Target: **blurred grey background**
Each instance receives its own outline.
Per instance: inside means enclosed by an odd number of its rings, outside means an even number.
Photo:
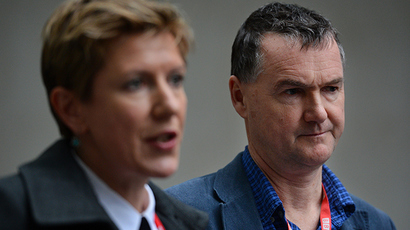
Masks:
[[[329,18],[338,29],[347,55],[347,63],[345,71],[346,113],[346,124],[345,131],[333,156],[327,163],[349,191],[363,198],[390,215],[399,229],[408,229],[410,208],[410,153],[410,20],[410,1],[358,0],[337,1],[333,0],[283,0],[288,3],[296,3],[315,10]],[[188,113],[179,171],[169,179],[154,180],[165,188],[192,178],[213,172],[230,162],[247,144],[243,120],[235,112],[229,99],[228,82],[230,70],[230,48],[237,30],[249,14],[268,1],[262,0],[170,0],[184,10],[195,33],[196,47],[189,57],[188,76],[185,86],[189,101]],[[39,67],[41,45],[40,32],[45,21],[61,0],[0,0],[0,168],[0,177],[16,172],[19,165],[35,157],[60,136],[47,104],[45,91],[42,86]]]

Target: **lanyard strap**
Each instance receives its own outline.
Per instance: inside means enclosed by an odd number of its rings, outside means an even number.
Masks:
[[[327,194],[323,185],[323,182],[322,185],[324,197],[324,198],[322,201],[320,217],[321,227],[322,230],[331,230],[331,214],[329,202],[327,195]]]
[[[323,200],[322,200],[320,216],[321,229],[324,230],[331,230],[331,214],[330,210],[329,201],[324,187],[322,182],[322,188],[324,196]],[[285,220],[287,221],[288,229],[291,230],[292,230],[288,221],[289,220]]]
[[[155,220],[154,220],[156,225],[158,229],[159,230],[165,230],[165,228],[159,218],[155,212]]]

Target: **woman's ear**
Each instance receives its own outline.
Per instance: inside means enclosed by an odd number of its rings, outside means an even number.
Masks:
[[[83,118],[82,109],[82,103],[78,97],[71,91],[59,86],[53,89],[50,94],[50,103],[53,110],[66,126],[68,126],[75,135],[81,134],[81,133],[85,132],[87,128]]]
[[[236,111],[242,118],[246,118],[247,116],[247,109],[245,101],[243,89],[243,85],[235,75],[232,75],[229,79],[229,87],[231,99],[233,105]]]

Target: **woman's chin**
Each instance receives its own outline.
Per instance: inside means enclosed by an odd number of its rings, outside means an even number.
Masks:
[[[159,164],[157,164],[155,168],[152,172],[152,177],[161,178],[165,178],[170,176],[174,174],[178,169],[179,164],[179,160],[175,160],[177,161],[166,161],[162,162]]]

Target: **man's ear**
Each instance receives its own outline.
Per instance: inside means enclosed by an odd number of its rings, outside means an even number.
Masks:
[[[68,126],[75,135],[83,133],[86,129],[86,125],[83,118],[82,113],[82,106],[81,102],[77,96],[73,92],[62,87],[55,87],[50,94],[50,103],[54,111],[66,126]]]
[[[246,118],[247,116],[247,109],[246,104],[244,98],[243,89],[243,85],[235,75],[232,75],[229,79],[229,87],[231,99],[233,105],[236,111],[242,118]]]

